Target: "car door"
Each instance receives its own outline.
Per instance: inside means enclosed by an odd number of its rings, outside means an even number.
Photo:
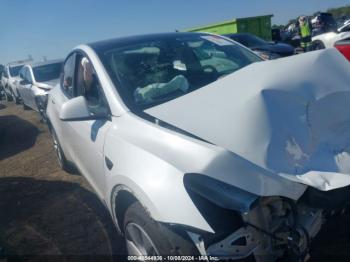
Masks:
[[[105,183],[105,175],[104,171],[105,159],[103,149],[106,135],[112,124],[111,120],[107,119],[101,120],[71,121],[67,123],[70,127],[70,133],[75,160],[74,161],[77,167],[94,188],[98,195],[102,198],[104,197]],[[90,61],[87,56],[80,54],[77,58],[75,73],[76,72],[74,90],[75,96],[85,96],[91,114],[97,114],[101,112],[109,113],[109,107],[104,95],[103,89]],[[82,60],[89,62],[93,71],[94,82],[93,87],[96,92],[92,92],[94,97],[94,98],[87,94],[84,78],[84,70],[82,64]],[[100,103],[96,105],[97,99]]]

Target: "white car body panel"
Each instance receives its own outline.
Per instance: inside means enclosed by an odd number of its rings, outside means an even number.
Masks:
[[[153,218],[159,221],[170,223],[184,224],[210,231],[206,222],[195,208],[184,187],[183,176],[187,173],[193,173],[204,174],[224,182],[241,188],[258,195],[268,196],[273,195],[282,195],[294,199],[298,199],[306,188],[305,186],[274,175],[261,169],[242,158],[219,147],[157,126],[130,114],[116,119],[116,123],[106,139],[105,154],[111,159],[115,159],[116,165],[112,172],[106,170],[108,190],[106,196],[107,202],[115,184],[127,185],[150,212]],[[179,208],[187,212],[178,212]],[[142,134],[138,131],[142,129]]]
[[[350,39],[350,32],[345,32],[339,33],[333,32],[330,32],[322,34],[312,37],[312,41],[320,41],[324,44],[325,48],[329,48],[334,47],[334,44],[338,41],[348,39]]]

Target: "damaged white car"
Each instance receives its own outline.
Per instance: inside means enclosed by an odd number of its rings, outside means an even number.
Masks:
[[[336,49],[328,49],[273,61],[264,62],[251,51],[228,39],[214,35],[191,33],[171,33],[117,39],[79,46],[71,52],[65,62],[60,85],[50,91],[47,113],[59,162],[65,170],[73,164],[85,176],[109,210],[118,229],[125,236],[128,253],[132,255],[208,255],[224,258],[274,261],[283,256],[303,259],[308,255],[309,245],[320,230],[328,213],[345,208],[350,200],[350,149],[350,64]]]

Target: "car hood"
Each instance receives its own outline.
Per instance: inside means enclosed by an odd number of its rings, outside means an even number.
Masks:
[[[250,49],[254,50],[265,51],[276,53],[283,55],[290,55],[294,53],[294,47],[291,46],[291,45],[280,43],[276,43],[278,44],[270,44],[254,47]]]
[[[278,60],[255,63],[193,92],[145,111],[148,114],[216,145],[226,149],[263,168],[285,178],[323,190],[329,190],[350,185],[350,106],[350,64],[335,48],[317,51]]]
[[[37,82],[36,85],[41,88],[48,89],[46,90],[51,90],[55,85],[59,83],[59,79],[54,79],[49,81],[43,82]]]

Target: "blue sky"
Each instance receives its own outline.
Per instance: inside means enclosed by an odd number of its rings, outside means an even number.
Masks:
[[[285,23],[290,19],[302,14],[310,14],[320,10],[350,4],[350,0],[290,0],[286,1],[276,0],[163,0],[30,0],[0,0],[0,15],[1,19],[0,30],[0,63],[26,58],[30,53],[35,60],[41,60],[44,55],[49,59],[62,58],[77,44],[128,35],[172,31],[176,29],[184,29],[222,21],[233,18],[269,14],[274,14],[273,23]]]

